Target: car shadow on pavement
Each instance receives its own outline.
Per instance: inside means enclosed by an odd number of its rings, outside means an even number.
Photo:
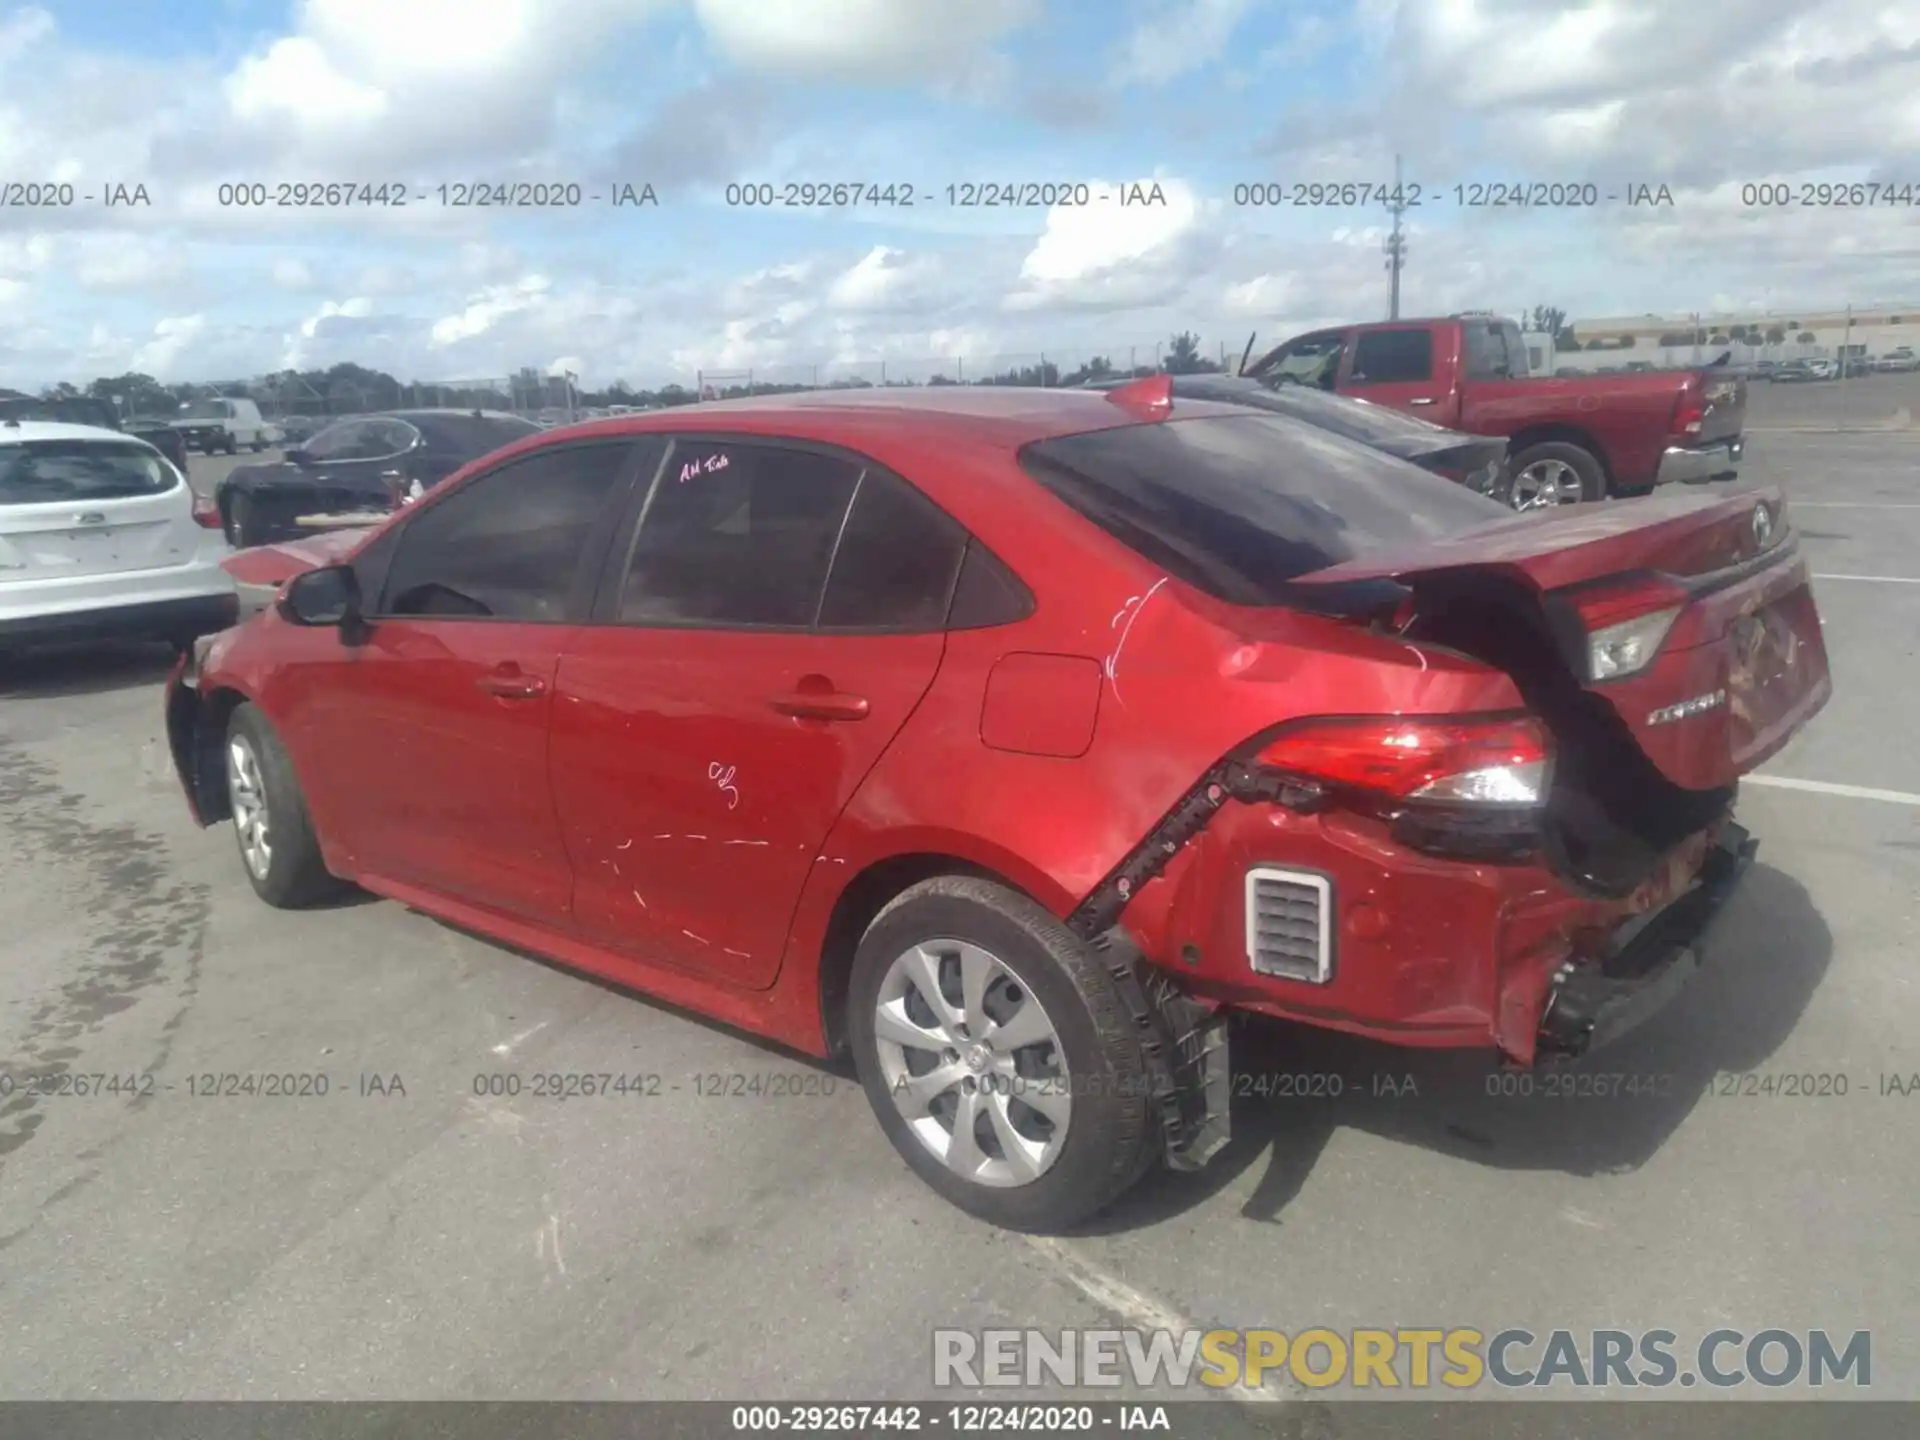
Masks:
[[[1303,1026],[1249,1019],[1233,1031],[1232,1138],[1201,1172],[1155,1176],[1084,1227],[1082,1234],[1115,1233],[1150,1225],[1195,1208],[1265,1164],[1240,1213],[1247,1219],[1279,1224],[1338,1128],[1351,1127],[1491,1167],[1591,1176],[1635,1170],[1654,1155],[1701,1101],[1727,1093],[1734,1076],[1761,1069],[1792,1032],[1831,963],[1832,935],[1798,880],[1769,866],[1756,863],[1709,937],[1706,964],[1668,1008],[1611,1046],[1572,1063],[1529,1071],[1505,1069],[1490,1052],[1415,1051]],[[1837,1070],[1813,1057],[1804,1069]]]
[[[149,685],[158,686],[170,671],[176,653],[165,643],[104,642],[96,644],[38,648],[0,657],[0,698],[54,698],[97,694]]]

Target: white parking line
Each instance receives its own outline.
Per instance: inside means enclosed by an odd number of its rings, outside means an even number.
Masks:
[[[1204,1328],[1172,1308],[1103,1270],[1063,1241],[1050,1237],[1031,1235],[1022,1237],[1056,1272],[1097,1305],[1128,1324],[1144,1330],[1164,1330],[1174,1335]],[[1238,1386],[1232,1398],[1253,1403],[1288,1403],[1296,1397],[1278,1385],[1264,1382],[1257,1387]]]
[[[1855,581],[1873,583],[1893,583],[1920,584],[1920,577],[1899,577],[1813,572],[1812,578],[1824,581]]]
[[[1844,797],[1920,806],[1920,794],[1877,788],[1793,778],[1763,775],[1742,776],[1742,783]]]

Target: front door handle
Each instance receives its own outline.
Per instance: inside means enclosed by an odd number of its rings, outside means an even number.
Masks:
[[[870,711],[870,702],[864,697],[837,691],[824,677],[808,676],[793,691],[770,697],[767,703],[777,713],[798,718],[840,721],[856,721],[866,718]]]
[[[546,681],[538,677],[514,670],[502,669],[481,677],[477,683],[482,691],[502,699],[530,699],[542,697],[547,691]]]
[[[1417,406],[1430,406],[1437,402],[1432,398],[1424,397],[1410,399],[1408,403]]]

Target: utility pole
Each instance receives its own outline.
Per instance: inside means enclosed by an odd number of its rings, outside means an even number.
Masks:
[[[1406,244],[1402,226],[1402,218],[1406,209],[1402,180],[1401,157],[1396,153],[1393,192],[1388,208],[1393,217],[1392,229],[1384,247],[1387,258],[1386,267],[1390,275],[1390,297],[1389,320],[1398,320],[1400,313],[1400,275],[1406,255]]]

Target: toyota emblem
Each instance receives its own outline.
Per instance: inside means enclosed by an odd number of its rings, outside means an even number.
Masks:
[[[1770,540],[1773,525],[1773,521],[1770,513],[1765,505],[1757,505],[1752,513],[1751,522],[1752,533],[1757,547],[1764,549]]]

